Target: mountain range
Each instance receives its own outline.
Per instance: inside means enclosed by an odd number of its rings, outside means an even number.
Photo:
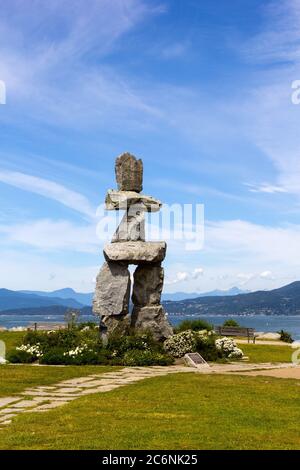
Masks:
[[[268,291],[260,291],[228,296],[211,296],[201,297],[179,301],[169,301],[163,302],[166,310],[170,314],[193,315],[257,315],[261,314],[270,315],[300,315],[300,281],[297,281],[280,288]]]
[[[276,315],[300,315],[300,280],[281,288],[268,291],[246,292],[241,291],[237,288],[233,288],[228,291],[222,291],[218,290],[204,294],[178,292],[173,294],[164,294],[163,301],[166,310],[169,314],[192,315],[255,315],[259,314]],[[67,288],[51,292],[35,291],[13,291],[5,289],[0,289],[0,314],[12,314],[41,315],[45,313],[59,314],[69,308],[76,308],[87,314],[91,313],[92,293],[77,293],[73,289]]]
[[[6,289],[0,289],[0,311],[33,308],[41,308],[61,305],[70,308],[75,308],[80,309],[86,306],[92,306],[93,293],[79,293],[70,288],[65,288],[63,289],[48,292],[42,291],[28,291],[30,290],[13,291]],[[163,294],[163,300],[170,300],[175,301],[204,296],[217,295],[231,295],[243,292],[237,288],[233,288],[228,291],[215,291],[204,294],[195,293],[189,294],[190,293],[179,292],[172,294]]]
[[[0,311],[11,309],[17,309],[37,307],[44,307],[55,306],[60,305],[72,308],[81,308],[83,305],[76,300],[72,298],[67,298],[63,299],[59,297],[53,296],[43,296],[32,293],[28,293],[13,291],[6,289],[0,289]]]
[[[167,293],[163,293],[162,298],[165,301],[179,301],[188,299],[192,299],[204,297],[221,296],[230,296],[242,294],[249,292],[250,291],[244,291],[240,289],[237,287],[232,287],[231,289],[227,290],[214,290],[212,291],[199,294],[200,293],[187,293],[183,292]]]
[[[63,300],[73,299],[77,302],[82,305],[92,305],[93,293],[79,293],[75,291],[71,288],[65,288],[49,292],[39,291],[19,291],[20,293],[31,294],[43,297],[52,298],[59,298]]]

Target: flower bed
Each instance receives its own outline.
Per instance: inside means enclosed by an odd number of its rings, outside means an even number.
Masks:
[[[10,352],[7,359],[12,363],[32,363],[64,365],[106,364],[134,366],[153,365],[168,365],[173,363],[174,359],[164,351],[162,345],[156,342],[151,335],[147,333],[143,334],[131,333],[125,336],[111,336],[106,347],[103,346],[102,341],[99,335],[99,330],[94,327],[85,327],[75,326],[67,330],[43,332],[28,332],[23,339],[23,343]]]

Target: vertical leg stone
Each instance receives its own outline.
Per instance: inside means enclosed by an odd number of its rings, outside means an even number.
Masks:
[[[130,274],[127,265],[128,264],[115,262],[105,262],[102,267],[97,277],[95,294],[93,301],[93,312],[97,315],[101,317],[102,321],[108,329],[109,334],[116,326],[119,322],[123,324],[128,323],[129,300],[130,294]]]
[[[136,268],[134,275],[134,281],[132,299],[134,306],[145,306],[160,305],[161,299],[161,295],[163,287],[164,275],[164,269],[159,265],[141,265]]]
[[[134,304],[131,321],[131,326],[138,330],[150,330],[155,338],[158,340],[163,340],[172,335],[172,329],[166,318],[165,312],[163,308],[160,304],[164,277],[164,269],[159,265],[139,265],[134,274],[134,282],[132,299]]]

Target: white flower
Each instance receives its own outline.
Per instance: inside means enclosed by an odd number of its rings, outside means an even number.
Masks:
[[[242,358],[243,356],[244,355],[242,350],[236,347],[229,355],[228,358]]]
[[[176,334],[169,338],[164,342],[164,349],[168,352],[174,357],[178,358],[182,357],[187,353],[195,351],[196,344],[195,333],[190,330],[189,330]]]
[[[16,347],[16,350],[22,351],[26,352],[34,357],[38,358],[42,357],[43,354],[40,348],[40,343],[36,343],[36,345],[32,345],[28,344],[24,345],[24,344],[18,347]]]
[[[78,346],[75,349],[71,350],[68,351],[63,354],[65,356],[73,357],[73,358],[78,356],[82,354],[82,353],[88,349],[88,348],[87,344],[82,344],[84,345]]]
[[[218,339],[217,339],[215,343],[216,347],[218,350],[223,352],[226,357],[231,358],[238,358],[243,357],[243,353],[241,349],[237,348],[235,341],[233,339],[226,337]]]

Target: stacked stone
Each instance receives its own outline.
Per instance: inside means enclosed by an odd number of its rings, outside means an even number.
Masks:
[[[164,271],[161,264],[166,254],[166,242],[145,242],[145,212],[156,212],[160,210],[162,204],[152,197],[141,194],[143,179],[143,163],[132,155],[126,153],[117,158],[115,167],[118,190],[109,190],[106,197],[106,210],[125,210],[124,216],[112,239],[111,243],[105,246],[104,251],[105,262],[97,277],[96,287],[93,305],[93,312],[99,316],[108,333],[115,331],[125,332],[129,325],[138,330],[150,330],[156,339],[162,340],[172,335],[172,329],[166,318],[164,310],[161,304],[161,296],[164,278]],[[129,303],[131,287],[130,274],[128,268],[129,264],[137,265],[134,275],[132,301],[134,306],[131,319],[129,313]]]

